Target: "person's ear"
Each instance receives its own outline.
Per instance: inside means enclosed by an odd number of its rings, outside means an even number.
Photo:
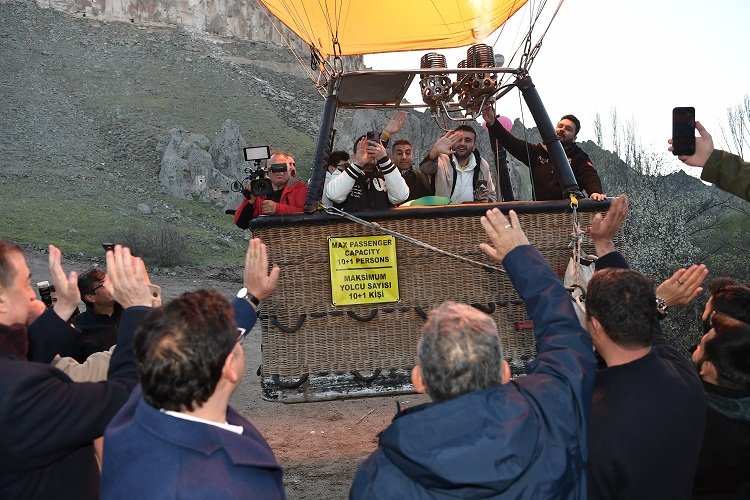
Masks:
[[[411,372],[411,379],[413,387],[416,392],[422,394],[427,394],[427,388],[425,384],[422,371],[421,366],[417,364],[413,368]]]
[[[222,377],[226,379],[233,384],[237,384],[241,380],[242,374],[239,367],[238,369],[237,349],[242,347],[237,344],[235,346],[226,358],[222,370]]]
[[[699,375],[703,378],[707,380],[718,380],[718,373],[714,364],[710,361],[702,361],[700,367],[699,371]]]
[[[509,364],[504,358],[501,363],[501,384],[506,384],[510,381],[511,377],[511,369]]]

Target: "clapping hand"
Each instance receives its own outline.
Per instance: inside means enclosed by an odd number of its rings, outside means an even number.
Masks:
[[[135,306],[142,306],[151,307],[153,299],[149,286],[150,280],[144,263],[142,259],[131,255],[130,249],[118,244],[113,250],[106,253],[107,271],[107,277],[103,285],[112,296],[114,300],[125,309]]]

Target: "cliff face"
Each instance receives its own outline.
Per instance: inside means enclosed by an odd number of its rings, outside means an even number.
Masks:
[[[303,59],[309,55],[309,47],[257,2],[244,0],[171,0],[167,1],[159,0],[35,0],[38,7],[49,8],[70,14],[106,21],[127,22],[139,25],[151,25],[155,24],[179,26],[192,30],[209,34],[270,43],[286,47],[288,43]],[[345,68],[363,68],[362,57],[345,57]]]

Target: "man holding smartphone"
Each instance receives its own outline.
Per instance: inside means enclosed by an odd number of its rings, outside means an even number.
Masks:
[[[721,189],[744,199],[750,202],[750,164],[738,156],[721,150],[714,149],[712,137],[700,123],[696,121],[695,126],[700,136],[695,139],[695,153],[691,155],[681,155],[677,157],[687,165],[703,168],[700,179],[713,184]],[[669,139],[669,151],[674,153],[674,139]]]
[[[386,209],[397,205],[406,201],[409,195],[409,189],[405,181],[396,167],[388,156],[379,132],[369,132],[356,140],[354,145],[355,149],[351,164],[339,175],[333,177],[324,188],[324,194],[336,207],[352,212],[375,209]]]
[[[274,152],[268,160],[268,177],[273,188],[273,193],[268,196],[257,196],[249,193],[238,207],[235,213],[234,223],[242,229],[247,229],[250,220],[261,215],[302,213],[307,195],[308,185],[291,175],[294,168],[294,161],[291,156],[280,152]]]

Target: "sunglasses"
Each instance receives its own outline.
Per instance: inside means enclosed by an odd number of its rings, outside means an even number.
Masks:
[[[246,337],[248,333],[248,331],[244,328],[239,327],[237,328],[238,332],[238,335],[236,341],[236,342],[241,343],[243,342]]]
[[[285,172],[289,169],[286,163],[279,163],[277,164],[271,164],[270,167],[270,171],[273,172]]]

